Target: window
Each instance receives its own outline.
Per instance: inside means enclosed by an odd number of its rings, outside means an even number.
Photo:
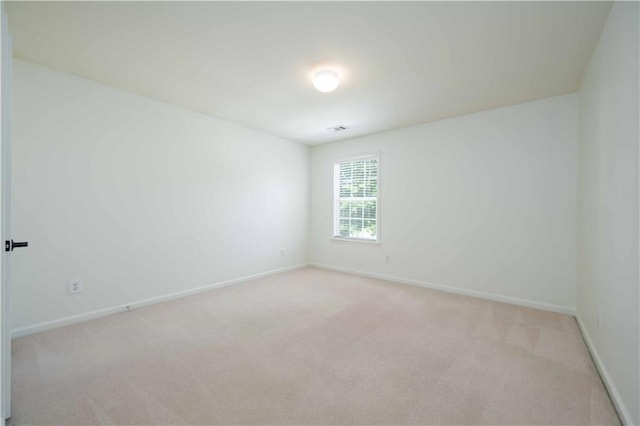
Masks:
[[[336,161],[334,167],[334,238],[378,242],[378,173],[379,159],[377,155],[371,155],[346,160]]]

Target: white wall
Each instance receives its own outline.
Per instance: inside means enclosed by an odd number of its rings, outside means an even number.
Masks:
[[[14,71],[14,236],[31,244],[28,250],[15,251],[13,275],[14,329],[172,293],[306,262],[308,250],[309,148],[305,146],[16,59]],[[84,283],[84,294],[67,296],[66,279],[81,278]]]
[[[313,263],[453,287],[470,291],[509,297],[571,312],[575,307],[577,99],[575,94],[517,105],[335,143],[313,147],[311,155],[311,259]],[[332,241],[332,164],[335,159],[380,151],[380,245]],[[391,256],[391,263],[384,263],[387,255]]]
[[[580,95],[579,192],[577,310],[582,325],[613,387],[612,391],[627,422],[640,423],[639,392],[639,324],[638,227],[639,213],[638,204],[639,82],[638,54],[639,44],[639,9],[637,1],[614,5],[582,83]],[[598,326],[598,308],[601,320]]]

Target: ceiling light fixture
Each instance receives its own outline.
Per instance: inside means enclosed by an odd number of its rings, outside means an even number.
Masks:
[[[328,70],[322,70],[315,73],[313,80],[314,87],[319,91],[323,93],[327,93],[333,91],[339,86],[340,82],[338,74],[334,71]]]

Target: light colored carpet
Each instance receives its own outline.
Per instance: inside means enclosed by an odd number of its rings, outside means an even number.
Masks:
[[[572,317],[568,316],[311,268],[299,270],[14,340],[13,373],[13,424],[457,424],[619,424],[616,415]]]

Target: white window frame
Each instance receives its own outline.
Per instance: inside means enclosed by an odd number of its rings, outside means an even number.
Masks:
[[[380,217],[381,181],[381,172],[380,153],[374,153],[345,158],[334,161],[333,174],[334,184],[333,201],[334,205],[333,214],[333,235],[331,239],[338,241],[352,242],[370,244],[380,244]],[[376,209],[376,239],[349,237],[340,236],[339,230],[340,212],[340,201],[339,172],[340,164],[350,162],[366,160],[372,160],[375,159],[377,163],[377,186]]]

